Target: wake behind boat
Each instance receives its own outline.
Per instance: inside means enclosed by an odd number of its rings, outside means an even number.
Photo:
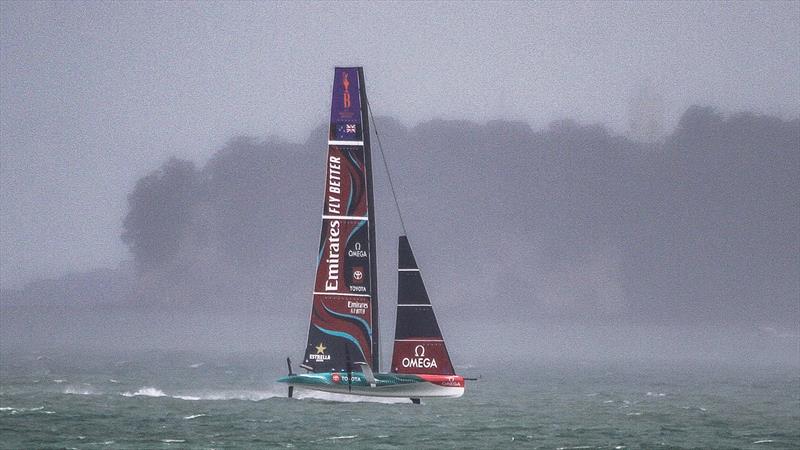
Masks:
[[[398,298],[393,356],[389,373],[379,373],[380,363],[374,206],[368,108],[362,68],[335,68],[327,158],[327,169],[322,224],[312,311],[304,362],[299,366],[308,372],[294,375],[288,358],[289,375],[278,380],[288,384],[291,398],[294,387],[355,395],[410,398],[417,404],[422,397],[459,397],[464,394],[465,382],[454,370],[410,244],[406,236],[400,236],[398,252]]]

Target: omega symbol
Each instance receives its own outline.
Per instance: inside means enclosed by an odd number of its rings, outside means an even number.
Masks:
[[[414,350],[414,356],[417,357],[424,357],[425,355],[425,349],[423,345],[417,345]]]

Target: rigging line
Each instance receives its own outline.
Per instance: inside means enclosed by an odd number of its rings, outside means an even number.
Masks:
[[[367,103],[369,115],[371,120],[383,162],[396,208],[400,221],[403,233],[403,235],[407,235],[407,234],[398,200],[396,194],[389,169],[386,157],[382,147],[380,136],[377,129],[377,125],[373,115],[370,103],[367,98],[366,104]]]

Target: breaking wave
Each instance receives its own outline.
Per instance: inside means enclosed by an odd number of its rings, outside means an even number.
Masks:
[[[7,412],[12,415],[16,415],[22,413],[34,413],[53,414],[56,412],[48,410],[44,410],[44,406],[40,406],[38,407],[26,408],[4,407],[0,407],[0,412]]]
[[[163,390],[153,387],[143,387],[135,392],[126,392],[119,394],[126,397],[167,397],[175,399],[190,401],[195,401],[206,400],[210,401],[219,400],[238,400],[257,401],[284,396],[271,391],[245,390],[223,391],[208,391],[184,393],[167,394]],[[202,416],[197,414],[197,416],[187,417],[187,419]]]
[[[97,392],[90,388],[69,386],[64,389],[63,392],[64,394],[75,395],[93,395],[97,393]]]
[[[132,393],[130,392],[126,392],[121,394],[122,396],[129,397],[141,396],[150,397],[163,397],[167,395],[159,389],[151,387],[144,387]]]

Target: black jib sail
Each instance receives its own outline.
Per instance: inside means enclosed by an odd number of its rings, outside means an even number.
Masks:
[[[304,364],[315,372],[346,371],[356,362],[367,362],[377,371],[379,366],[375,230],[368,120],[363,70],[359,68],[336,68],[333,89],[322,224],[312,311]]]
[[[393,373],[434,374],[451,375],[455,374],[437,321],[409,242],[406,236],[400,236],[398,254],[398,299],[395,338],[391,369]]]

